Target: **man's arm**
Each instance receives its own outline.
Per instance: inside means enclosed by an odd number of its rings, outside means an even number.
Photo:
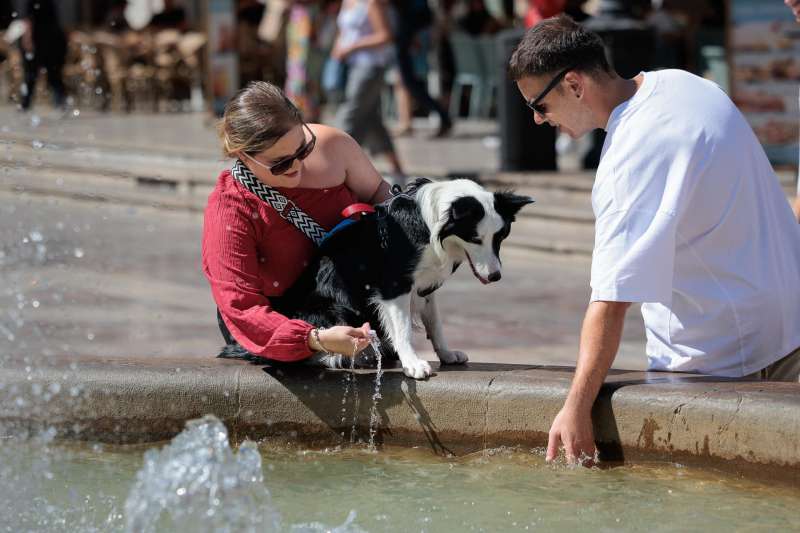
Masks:
[[[794,198],[793,205],[793,210],[798,221],[800,224],[800,193],[798,193],[798,195]]]
[[[589,304],[582,327],[578,360],[572,384],[564,405],[554,420],[549,433],[547,460],[552,461],[557,457],[559,446],[563,442],[568,462],[579,461],[583,455],[594,456],[595,448],[591,417],[592,406],[618,351],[626,313],[631,304],[627,302],[596,301]]]

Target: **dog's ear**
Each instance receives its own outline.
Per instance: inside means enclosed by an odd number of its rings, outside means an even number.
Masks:
[[[509,221],[513,221],[516,215],[522,207],[534,202],[534,199],[528,196],[518,195],[510,191],[494,192],[494,203],[495,209],[500,216]]]
[[[448,236],[468,232],[474,233],[476,224],[485,216],[485,211],[481,203],[475,198],[471,196],[463,196],[452,202],[447,212],[445,221],[439,232],[439,240],[441,241]]]
[[[450,219],[454,221],[475,220],[480,220],[485,214],[485,210],[478,200],[470,196],[464,196],[454,201],[450,206],[449,215]]]

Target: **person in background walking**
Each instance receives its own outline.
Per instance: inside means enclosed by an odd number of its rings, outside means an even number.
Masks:
[[[428,114],[431,110],[439,116],[439,128],[433,137],[442,137],[447,135],[452,127],[452,122],[449,114],[446,109],[430,95],[426,81],[418,76],[415,68],[414,53],[418,47],[415,41],[423,31],[429,28],[433,22],[433,14],[426,0],[393,0],[393,4],[397,14],[397,22],[395,36],[395,44],[397,64],[402,83],[408,91],[413,100]],[[403,124],[406,128],[410,129],[410,124]]]
[[[793,210],[799,223],[800,221],[800,169],[798,169],[797,195],[794,200],[793,205]],[[784,0],[785,4],[791,9],[796,19],[796,21],[800,23],[800,0]]]
[[[392,38],[387,15],[387,8],[383,0],[344,0],[337,18],[338,35],[331,53],[332,57],[347,64],[348,74],[344,100],[337,113],[337,125],[374,154],[383,154],[388,158],[394,174],[402,181],[404,173],[382,116],[381,95],[384,85],[384,75],[393,53],[391,42]]]
[[[319,11],[318,3],[310,0],[294,0],[289,10],[286,32],[287,50],[286,78],[285,89],[286,96],[298,107],[307,122],[318,122],[320,118],[320,91],[319,82],[322,63],[321,53],[317,42],[316,27],[318,23]]]
[[[29,110],[32,104],[38,75],[42,68],[46,69],[48,82],[51,89],[54,104],[58,109],[64,106],[66,94],[62,71],[65,63],[67,50],[67,39],[59,21],[57,6],[53,0],[27,0],[24,6],[23,17],[25,31],[20,41],[23,58],[24,82],[21,88],[20,102],[22,110]]]

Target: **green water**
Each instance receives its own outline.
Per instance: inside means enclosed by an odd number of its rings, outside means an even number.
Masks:
[[[666,464],[648,464],[599,470],[546,464],[539,450],[496,450],[458,458],[437,458],[424,449],[385,449],[375,453],[358,447],[328,451],[307,451],[261,447],[264,480],[274,506],[287,530],[294,524],[317,522],[330,526],[341,525],[354,510],[353,530],[404,532],[519,531],[785,531],[799,529],[800,491],[757,483],[717,473]],[[121,531],[125,530],[124,503],[143,461],[143,447],[48,445],[45,450],[23,444],[0,441],[0,531]]]

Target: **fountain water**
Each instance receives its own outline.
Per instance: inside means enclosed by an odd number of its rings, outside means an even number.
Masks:
[[[208,416],[188,423],[187,428],[162,450],[150,449],[144,456],[145,464],[137,475],[137,480],[125,503],[128,531],[151,532],[158,528],[222,532],[279,530],[279,518],[271,503],[269,493],[263,483],[260,455],[254,443],[247,441],[240,446],[238,453],[234,453],[229,446],[227,429],[214,417]]]
[[[381,422],[380,414],[378,411],[378,403],[381,398],[380,388],[383,371],[382,368],[382,360],[380,348],[380,342],[375,331],[371,329],[369,333],[370,344],[376,355],[377,365],[377,369],[375,379],[375,385],[372,397],[372,404],[370,412],[369,435],[369,439],[368,446],[371,451],[375,451],[375,437],[378,427]]]

